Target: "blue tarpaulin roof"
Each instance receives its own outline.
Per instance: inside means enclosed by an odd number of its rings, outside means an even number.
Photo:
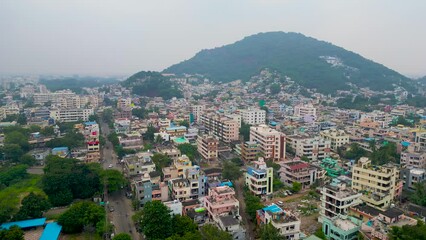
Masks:
[[[407,147],[411,144],[409,143],[411,142],[403,141],[401,143],[402,146]]]
[[[62,228],[59,224],[55,222],[52,222],[47,224],[40,238],[40,240],[56,240],[58,239]]]
[[[46,220],[46,218],[39,218],[37,219],[33,219],[20,221],[5,223],[0,226],[0,229],[8,229],[13,226],[16,225],[21,228],[27,228],[34,227],[43,226]]]
[[[265,211],[271,211],[273,213],[282,211],[282,209],[276,205],[275,204],[271,204],[271,205],[264,208],[262,209]]]

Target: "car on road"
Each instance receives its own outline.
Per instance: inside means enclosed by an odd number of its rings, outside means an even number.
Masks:
[[[115,208],[114,210],[114,207],[111,206],[110,208],[109,206],[109,210],[110,212],[114,212]]]
[[[277,204],[279,206],[283,206],[285,204],[281,201],[278,201]]]
[[[108,168],[113,168],[113,164],[109,164]]]

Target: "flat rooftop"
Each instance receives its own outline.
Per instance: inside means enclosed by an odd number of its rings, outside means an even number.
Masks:
[[[347,219],[341,219],[339,218],[334,221],[334,225],[345,231],[349,231],[350,230],[359,227],[356,225],[351,221]]]

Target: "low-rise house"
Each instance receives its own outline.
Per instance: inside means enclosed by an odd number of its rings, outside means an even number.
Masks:
[[[118,136],[120,146],[121,146],[125,149],[140,149],[144,148],[143,144],[143,140],[142,136],[139,132],[133,131],[132,132],[126,133],[124,133],[124,136]]]
[[[256,211],[256,218],[258,225],[268,224],[271,223],[273,227],[275,227],[279,232],[285,239],[292,239],[296,240],[300,239],[300,229],[301,221],[292,213],[286,210],[281,209],[280,207],[275,204],[271,204],[271,205]]]
[[[362,221],[356,218],[349,216],[343,215],[339,215],[330,219],[328,218],[324,219],[322,226],[322,230],[328,239],[345,240],[354,240],[358,239],[358,233],[361,227]]]
[[[210,189],[208,195],[204,199],[204,205],[208,212],[209,216],[213,221],[218,222],[218,216],[228,215],[239,216],[239,201],[235,197],[235,191],[231,188],[227,186],[223,186],[221,187],[215,187]]]
[[[302,184],[302,188],[307,188],[311,185],[314,184],[317,179],[318,172],[318,168],[310,165],[309,163],[297,159],[290,161],[282,163],[281,178],[284,184],[291,187],[294,182],[298,182]]]

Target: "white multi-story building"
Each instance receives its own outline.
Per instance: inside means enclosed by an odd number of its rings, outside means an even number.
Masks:
[[[193,114],[194,118],[194,119],[197,123],[201,123],[201,119],[200,116],[204,113],[205,107],[204,105],[192,105],[191,108],[191,113]]]
[[[213,113],[209,114],[205,114],[201,115],[201,122],[209,133],[212,134],[220,140],[226,143],[239,140],[239,128],[241,124],[238,120],[225,116],[218,114]]]
[[[346,185],[346,183],[340,182],[336,178],[335,180],[321,189],[321,197],[320,216],[319,220],[321,223],[323,218],[332,218],[339,215],[347,215],[350,207],[360,204],[361,202],[360,197],[361,199],[362,194],[356,192]]]
[[[242,119],[243,122],[247,124],[254,125],[265,124],[266,122],[266,112],[265,110],[257,109],[249,109],[245,110],[241,110],[240,112]]]
[[[263,155],[265,159],[272,159],[275,161],[285,160],[286,137],[284,133],[280,132],[269,127],[265,125],[260,125],[258,126],[254,126],[250,127],[250,142],[255,142],[259,144],[260,151]]]
[[[312,137],[304,135],[293,135],[287,137],[287,141],[294,150],[297,157],[307,157],[310,161],[314,161],[323,159],[330,156],[331,149],[331,141],[324,139],[320,137]]]
[[[349,136],[344,130],[330,129],[331,130],[327,130],[320,132],[320,136],[326,140],[329,140],[331,143],[331,149],[335,150],[335,151],[340,147],[344,145],[349,143]]]
[[[294,107],[294,116],[301,117],[303,117],[307,115],[312,116],[316,116],[316,108],[311,104],[299,104]]]
[[[260,157],[258,161],[253,161],[249,167],[248,166],[247,171],[245,174],[245,183],[248,188],[253,194],[257,196],[266,195],[272,194],[273,190],[273,168],[267,166],[263,158]]]
[[[50,117],[56,121],[63,122],[73,122],[82,120],[83,121],[87,121],[89,120],[89,116],[94,114],[94,109],[89,108],[87,109],[51,109],[50,113]]]

